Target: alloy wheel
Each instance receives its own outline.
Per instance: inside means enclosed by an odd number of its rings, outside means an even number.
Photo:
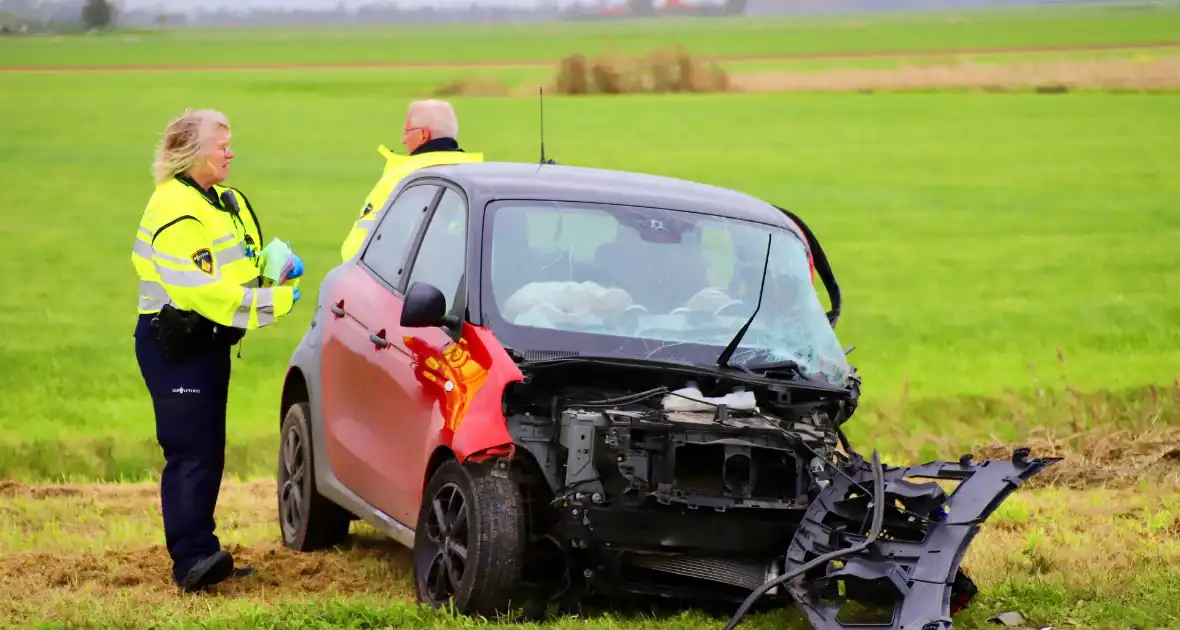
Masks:
[[[282,457],[284,476],[280,493],[280,516],[284,535],[289,541],[296,537],[303,515],[304,508],[303,483],[307,468],[301,436],[297,430],[289,430],[286,435],[283,446]]]
[[[466,498],[458,485],[452,482],[441,487],[431,500],[425,531],[426,540],[420,557],[424,563],[425,590],[432,601],[442,603],[457,595],[466,571],[468,528]]]

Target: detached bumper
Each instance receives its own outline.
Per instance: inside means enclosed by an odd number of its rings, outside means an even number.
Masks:
[[[1010,460],[990,460],[974,464],[966,456],[957,463],[937,462],[906,468],[888,468],[884,470],[885,515],[881,537],[862,552],[847,555],[818,566],[788,583],[791,594],[817,630],[837,630],[847,628],[888,628],[894,630],[951,630],[951,612],[962,607],[974,592],[974,587],[958,566],[981,525],[1008,496],[1024,482],[1061,458],[1028,459],[1028,449],[1018,449]],[[853,546],[867,538],[872,518],[873,473],[869,464],[858,458],[831,482],[808,509],[788,551],[783,573],[795,571],[816,557]],[[961,481],[949,496],[935,480]]]

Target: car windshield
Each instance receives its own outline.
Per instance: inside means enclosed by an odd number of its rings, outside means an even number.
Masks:
[[[761,308],[730,360],[732,366],[794,361],[808,377],[819,377],[841,386],[851,370],[811,281],[807,250],[800,234],[788,229],[710,215],[651,208],[559,202],[495,202],[491,217],[489,291],[494,297],[497,319],[516,326],[645,340],[662,348],[679,344],[711,345],[713,361],[755,311],[770,237],[769,263]]]

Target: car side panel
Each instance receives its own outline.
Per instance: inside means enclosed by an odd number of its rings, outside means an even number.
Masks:
[[[432,432],[430,406],[419,401],[410,352],[405,348],[400,320],[403,304],[401,296],[388,290],[371,275],[357,278],[357,290],[372,296],[372,307],[364,315],[367,335],[376,334],[385,338],[389,344],[383,348],[373,347],[369,364],[373,373],[364,376],[367,387],[357,395],[355,402],[359,421],[367,428],[366,436],[370,441],[366,464],[372,470],[371,477],[378,486],[363,496],[373,505],[403,522],[412,523],[416,509],[407,508],[407,497],[416,491],[426,460],[419,457],[421,446]]]
[[[378,285],[364,269],[354,266],[333,289],[332,304],[341,299],[345,302],[343,316],[335,315],[325,327],[323,359],[324,416],[329,457],[338,478],[363,499],[377,507],[388,511],[390,491],[388,469],[390,458],[389,436],[382,422],[372,415],[372,405],[390,394],[387,350],[375,345],[370,336],[385,319],[384,311],[396,297]]]
[[[303,373],[308,391],[313,452],[312,464],[318,491],[327,499],[342,507],[404,546],[413,546],[414,534],[412,529],[369,504],[337,476],[335,465],[328,452],[328,433],[325,426],[323,374],[328,371],[323,363],[324,335],[325,324],[335,318],[329,307],[336,302],[331,300],[333,289],[345,275],[359,271],[352,261],[336,267],[325,276],[320,288],[320,306],[312,327],[292,356],[289,367],[297,368]]]

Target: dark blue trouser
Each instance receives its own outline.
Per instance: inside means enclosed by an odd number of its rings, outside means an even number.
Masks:
[[[171,363],[165,360],[162,348],[150,325],[152,315],[140,315],[134,335],[136,354],[140,370],[153,402],[157,440],[162,449],[165,460],[161,481],[162,514],[167,548],[172,559],[174,579],[179,580],[199,560],[219,550],[221,545],[215,534],[214,513],[223,473],[228,389],[231,371],[229,346],[222,344],[197,351],[180,363]]]

